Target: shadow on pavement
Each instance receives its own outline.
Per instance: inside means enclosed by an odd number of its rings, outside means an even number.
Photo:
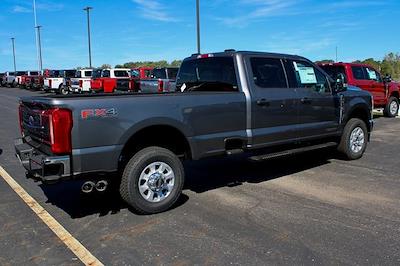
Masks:
[[[190,190],[197,193],[201,193],[218,188],[239,186],[245,183],[258,183],[282,177],[290,174],[299,172],[329,163],[329,159],[334,157],[331,151],[321,151],[305,153],[301,155],[260,162],[253,162],[243,157],[239,157],[216,159],[210,159],[185,163],[186,179],[184,190]],[[103,193],[83,194],[80,190],[83,181],[72,181],[62,182],[51,185],[41,184],[40,186],[48,199],[46,203],[52,204],[62,209],[73,218],[79,218],[95,214],[102,216],[117,214],[123,209],[129,208],[127,204],[120,198],[118,189],[114,187]],[[190,198],[183,193],[179,200],[173,208],[176,208],[184,204]]]

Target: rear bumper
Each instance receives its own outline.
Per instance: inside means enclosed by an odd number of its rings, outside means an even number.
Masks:
[[[27,170],[28,174],[45,182],[53,182],[61,180],[59,179],[67,178],[71,177],[71,165],[70,156],[50,156],[42,153],[27,143],[21,138],[15,140],[15,149],[16,155],[19,160],[26,170]]]

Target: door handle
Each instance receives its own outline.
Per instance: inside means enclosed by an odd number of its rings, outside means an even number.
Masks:
[[[257,102],[256,102],[258,106],[269,106],[270,104],[270,102],[265,99],[259,99],[261,100],[257,100]]]
[[[305,97],[301,99],[301,103],[304,104],[309,104],[313,101],[312,100],[306,97]]]

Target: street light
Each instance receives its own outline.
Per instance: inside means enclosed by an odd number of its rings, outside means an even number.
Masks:
[[[42,26],[39,26],[39,25],[35,27],[37,29],[38,39],[39,55],[39,70],[41,71],[43,70],[42,57],[41,41],[40,28],[42,28]]]
[[[16,72],[16,63],[15,48],[15,38],[13,38],[15,37],[11,38],[12,42],[13,55],[14,69],[14,75]]]
[[[201,53],[200,44],[200,0],[196,0],[196,9],[197,25],[197,51],[199,55]]]
[[[90,10],[94,9],[93,8],[88,6],[87,7],[83,9],[83,10],[87,12],[87,22],[88,38],[89,55],[89,65],[91,69],[92,67],[91,50],[91,45],[90,28]]]
[[[37,54],[37,59],[39,70],[41,71],[42,69],[40,45],[39,44],[39,40],[37,39],[41,38],[37,36],[41,33],[38,33],[39,29],[37,23],[36,3],[36,2],[37,1],[33,0],[33,5],[34,21],[35,35],[35,39]]]

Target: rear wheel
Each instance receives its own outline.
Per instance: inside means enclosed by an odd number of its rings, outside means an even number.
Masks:
[[[399,100],[395,97],[390,97],[388,102],[384,110],[384,115],[387,117],[395,117],[398,115],[399,109]]]
[[[361,119],[355,118],[351,118],[347,123],[344,129],[338,149],[346,158],[350,160],[354,160],[358,159],[362,157],[366,149],[368,141],[368,131],[365,123]]]
[[[60,92],[62,95],[66,95],[69,94],[69,90],[68,87],[67,87],[63,85],[61,85],[60,88]]]
[[[178,199],[181,194],[184,182],[184,172],[182,164],[178,157],[173,153],[165,148],[157,147],[148,147],[138,152],[130,159],[123,172],[120,187],[120,193],[122,198],[136,211],[143,214],[152,214],[162,212],[170,208]]]

